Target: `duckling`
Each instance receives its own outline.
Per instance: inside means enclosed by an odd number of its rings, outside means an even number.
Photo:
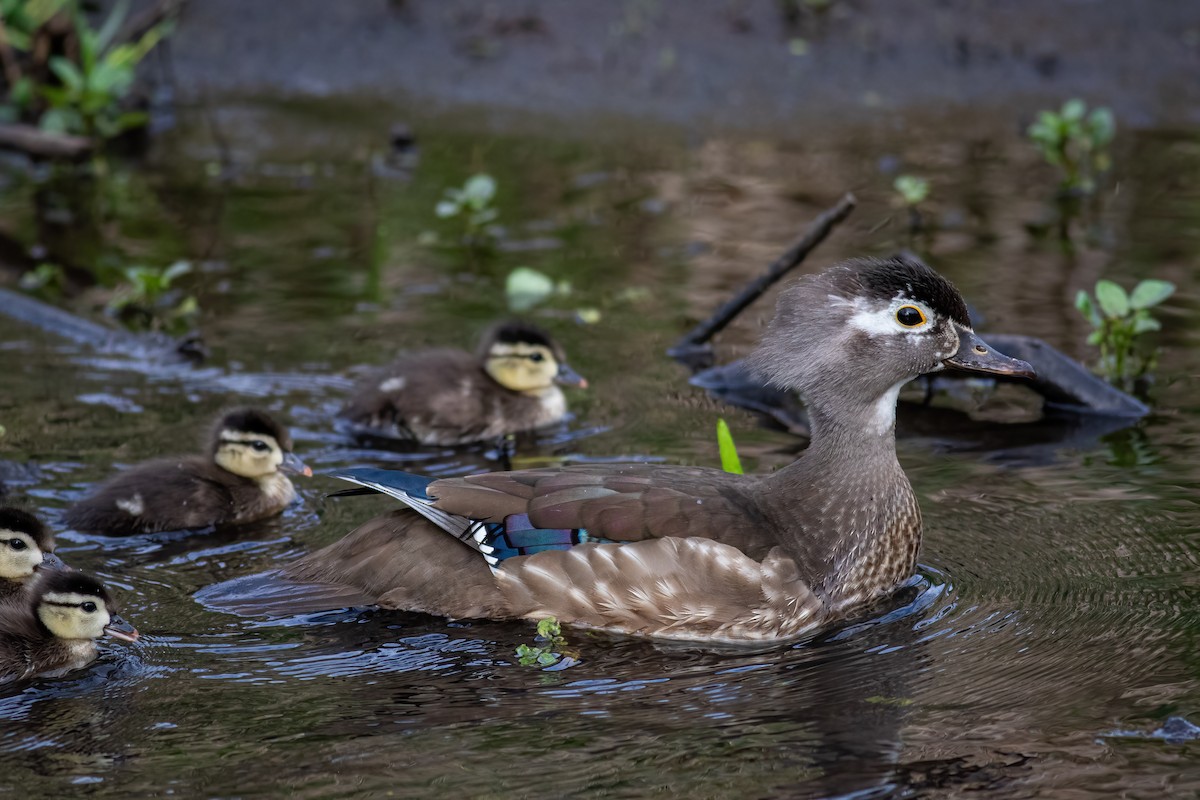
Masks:
[[[37,569],[44,567],[59,568],[63,564],[53,555],[55,540],[51,530],[31,514],[17,508],[5,507],[0,509],[0,601],[21,591]]]
[[[591,464],[439,479],[379,469],[349,469],[334,475],[394,498],[404,507],[367,522],[341,540],[286,567],[290,579],[356,589],[382,606],[458,618],[542,618],[629,634],[735,644],[794,639],[889,593],[913,573],[921,538],[921,516],[915,494],[896,457],[894,427],[899,387],[918,375],[951,367],[977,372],[1032,377],[1030,365],[992,350],[974,333],[965,303],[953,284],[913,257],[885,259],[854,259],[802,279],[782,293],[775,316],[750,361],[768,383],[802,394],[813,422],[811,444],[794,463],[767,476],[734,475],[717,469],[649,464]]]
[[[113,601],[103,584],[95,578],[76,571],[40,572],[29,584],[27,593],[11,598],[0,606],[0,683],[41,676],[54,677],[87,665],[97,657],[95,640],[105,634],[131,643],[138,638],[137,630],[116,615]]]
[[[453,446],[499,438],[506,435],[545,427],[561,421],[567,412],[566,401],[559,385],[586,387],[587,382],[566,363],[564,351],[545,331],[529,323],[510,321],[496,325],[485,335],[477,355],[454,349],[437,349],[404,355],[360,384],[355,393],[338,415],[360,429],[426,445]]]
[[[292,440],[286,429],[261,410],[242,408],[223,414],[212,429],[207,456],[193,455],[156,459],[133,466],[102,484],[89,496],[73,505],[64,516],[65,523],[77,531],[112,536],[192,529],[252,522],[280,513],[295,497],[295,489],[285,472],[311,476],[311,471],[292,451]]]

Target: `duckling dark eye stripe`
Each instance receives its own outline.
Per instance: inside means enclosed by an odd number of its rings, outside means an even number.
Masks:
[[[61,607],[78,608],[82,608],[85,603],[71,603],[47,600],[43,600],[42,605],[49,605]],[[95,602],[93,601],[84,601],[87,602]]]
[[[511,353],[502,355],[498,354],[489,355],[488,360],[519,358],[527,359],[532,361],[536,359],[539,360],[544,358],[543,354],[539,353]]]

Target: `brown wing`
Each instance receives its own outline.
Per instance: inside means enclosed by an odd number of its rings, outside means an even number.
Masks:
[[[776,543],[766,532],[769,527],[746,493],[755,480],[713,469],[643,464],[618,465],[606,464],[485,474],[434,481],[427,489],[437,508],[469,518],[496,521],[514,514],[528,514],[533,527],[553,529],[586,529],[591,536],[622,542],[667,537],[701,537],[726,543],[758,559]]]

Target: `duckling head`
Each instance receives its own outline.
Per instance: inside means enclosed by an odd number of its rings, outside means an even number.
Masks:
[[[292,451],[293,443],[287,429],[263,412],[251,407],[231,411],[223,415],[214,427],[211,442],[212,458],[217,465],[234,474],[251,479],[262,479],[281,471],[311,476],[312,472]]]
[[[534,394],[542,393],[557,384],[586,388],[587,382],[567,364],[564,351],[543,329],[527,323],[510,321],[494,326],[484,338],[480,355],[484,369],[493,380],[511,391]]]
[[[55,637],[65,640],[94,640],[106,634],[127,641],[135,641],[139,635],[135,629],[115,614],[115,606],[106,588],[99,580],[79,572],[41,572],[31,585],[30,596],[38,621]]]
[[[919,375],[950,368],[1012,376],[1034,377],[1029,364],[994,351],[974,333],[964,298],[950,282],[915,257],[904,255],[885,259],[855,258],[799,280],[781,294],[775,316],[749,362],[770,384],[801,393],[815,418],[852,420],[857,425],[876,428],[878,433],[891,432],[899,387]]]
[[[44,559],[52,554],[55,546],[54,537],[50,529],[32,515],[22,510],[10,507],[0,509],[0,578],[19,581],[29,577],[42,565]]]

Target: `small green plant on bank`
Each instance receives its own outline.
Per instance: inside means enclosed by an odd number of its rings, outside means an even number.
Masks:
[[[65,274],[59,265],[51,263],[43,263],[22,275],[19,281],[20,288],[31,293],[47,297],[58,297],[62,295],[66,287],[66,279]]]
[[[915,176],[906,174],[896,177],[893,186],[904,206],[910,208],[914,208],[927,199],[930,189],[929,180]]]
[[[195,298],[189,295],[179,298],[177,292],[171,291],[175,279],[192,272],[190,262],[180,261],[165,268],[144,267],[140,266],[126,267],[122,272],[126,283],[119,287],[107,307],[109,312],[128,322],[155,330],[176,331],[198,312],[199,307]]]
[[[744,474],[738,453],[728,425],[722,417],[717,420],[717,437],[720,457],[723,470],[728,473],[739,474]]]
[[[128,110],[123,106],[132,89],[138,64],[171,30],[171,20],[155,25],[133,42],[116,42],[129,9],[129,0],[119,0],[98,30],[92,28],[79,0],[0,0],[0,13],[8,46],[22,57],[7,59],[4,72],[8,87],[8,101],[0,115],[9,121],[24,119],[37,122],[43,130],[108,139],[147,123],[146,113]],[[65,49],[71,56],[34,52],[37,33],[60,12],[71,19],[73,38]]]
[[[1175,285],[1167,281],[1150,279],[1141,281],[1130,294],[1113,281],[1101,280],[1096,283],[1094,298],[1082,289],[1077,293],[1075,306],[1094,327],[1087,341],[1100,348],[1099,370],[1109,382],[1127,391],[1132,389],[1135,383],[1153,368],[1157,352],[1140,346],[1139,341],[1143,334],[1161,329],[1161,323],[1150,314],[1150,309],[1162,303],[1174,293]]]
[[[461,243],[470,248],[476,249],[490,247],[495,237],[492,226],[498,216],[498,210],[494,205],[497,189],[496,181],[489,175],[480,173],[472,176],[459,188],[446,188],[441,199],[435,207],[435,214],[440,219],[457,221],[461,226]]]
[[[914,234],[921,230],[924,225],[919,205],[927,199],[931,188],[928,180],[914,175],[905,174],[897,177],[893,183],[893,187],[900,205],[907,209],[909,217],[909,231]]]
[[[1047,162],[1058,167],[1063,176],[1060,188],[1064,193],[1091,194],[1095,189],[1098,176],[1108,170],[1111,164],[1107,148],[1115,135],[1115,121],[1111,111],[1104,107],[1097,107],[1088,112],[1086,102],[1076,98],[1066,101],[1059,111],[1046,110],[1040,111],[1037,119],[1028,129],[1027,134],[1038,148]]]
[[[535,645],[531,646],[523,644],[517,647],[516,653],[522,666],[548,667],[557,665],[569,659],[571,664],[577,660],[577,655],[569,652],[568,644],[562,633],[560,624],[555,617],[547,617],[538,621]]]

